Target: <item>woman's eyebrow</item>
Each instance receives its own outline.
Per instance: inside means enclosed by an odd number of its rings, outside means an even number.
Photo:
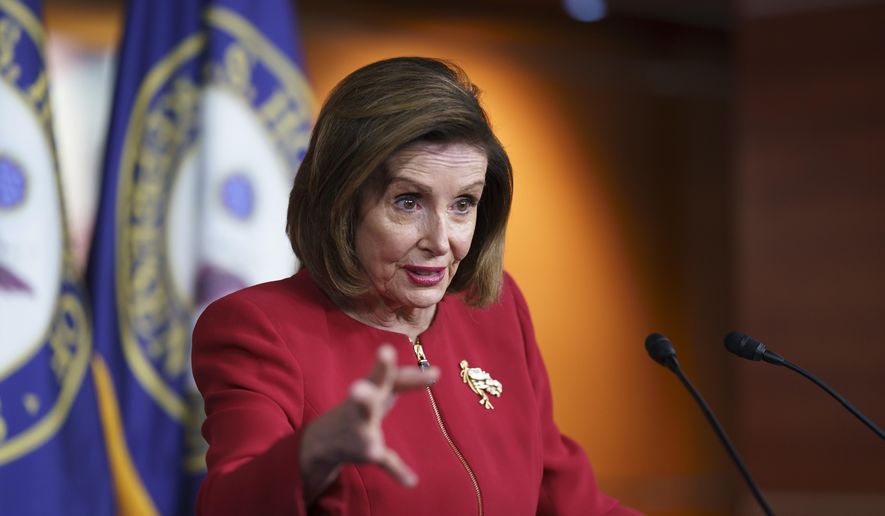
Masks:
[[[431,191],[432,189],[428,186],[422,183],[406,177],[393,177],[388,184],[388,188],[393,186],[404,185],[410,188],[412,188],[422,193],[426,193]]]
[[[485,180],[483,179],[484,180],[479,180],[466,186],[461,189],[463,191],[467,191],[472,190],[478,188],[484,188],[485,184]]]

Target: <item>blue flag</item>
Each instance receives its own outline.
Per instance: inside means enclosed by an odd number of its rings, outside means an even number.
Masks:
[[[50,514],[91,515],[112,514],[113,504],[109,474],[90,365],[93,351],[90,320],[68,238],[51,126],[51,113],[44,57],[45,34],[40,3],[35,0],[0,0],[0,207],[0,513],[13,515]]]
[[[192,513],[195,493],[205,470],[205,445],[199,433],[203,406],[190,372],[190,333],[200,309],[219,296],[245,286],[290,275],[297,266],[284,232],[288,191],[309,139],[312,102],[303,70],[291,0],[130,0],[119,61],[98,213],[88,275],[91,292],[97,360],[96,381],[120,509],[163,514]]]

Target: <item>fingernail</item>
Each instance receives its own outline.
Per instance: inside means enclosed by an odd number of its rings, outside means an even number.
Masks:
[[[357,399],[362,400],[366,399],[371,395],[372,391],[372,386],[366,381],[361,379],[354,382],[351,386],[350,390],[351,396]]]
[[[396,353],[392,346],[385,344],[380,347],[378,351],[378,355],[379,359],[386,361],[391,362],[395,361],[396,357]]]
[[[384,448],[379,444],[375,443],[370,445],[369,449],[367,450],[367,454],[368,458],[372,461],[381,461],[384,457]]]

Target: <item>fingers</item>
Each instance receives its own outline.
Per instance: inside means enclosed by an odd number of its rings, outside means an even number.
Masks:
[[[397,367],[396,351],[389,345],[383,345],[378,350],[376,362],[367,376],[354,382],[350,388],[350,396],[343,403],[321,415],[304,428],[298,460],[307,486],[316,494],[336,476],[340,465],[348,463],[369,463],[378,465],[405,486],[414,486],[417,482],[417,476],[395,451],[386,446],[381,423],[399,393],[426,387],[438,379],[440,370],[434,367],[421,371],[416,365]]]
[[[388,344],[384,344],[378,348],[376,361],[372,369],[365,379],[383,390],[394,393],[404,392],[432,385],[439,377],[439,370],[435,366],[425,370],[414,367],[397,367],[396,352],[394,348]]]
[[[416,366],[397,367],[396,349],[386,343],[378,349],[376,362],[367,376],[353,383],[350,390],[350,398],[364,422],[359,431],[362,452],[356,452],[354,458],[379,465],[403,485],[414,486],[417,482],[417,476],[395,451],[385,446],[381,426],[381,421],[393,404],[397,394],[426,387],[434,383],[439,377],[440,371],[436,366],[422,371]]]
[[[364,379],[358,380],[351,386],[351,399],[355,402],[363,417],[371,421],[378,421],[392,405],[393,387],[397,375],[396,360],[396,352],[392,346],[385,344],[378,349],[376,361],[371,371]]]
[[[412,487],[416,485],[418,480],[417,476],[414,472],[400,457],[394,450],[387,448],[382,459],[377,464],[383,468],[397,480],[405,486]]]
[[[431,385],[437,381],[440,375],[440,369],[432,365],[429,369],[423,370],[416,367],[406,367],[398,369],[392,388],[394,393],[399,393],[426,387]]]
[[[365,419],[364,423],[356,428],[359,438],[354,441],[363,443],[358,448],[352,452],[351,459],[360,462],[373,463],[383,468],[398,481],[404,485],[411,487],[417,484],[417,476],[409,466],[403,462],[399,455],[384,444],[384,438],[381,429],[381,421],[394,397],[390,389],[384,389],[374,384],[367,379],[362,379],[355,382],[351,388],[351,398],[353,402],[362,413]],[[426,382],[428,378],[435,378],[435,373],[415,376],[421,381]]]
[[[384,344],[377,350],[377,358],[372,370],[366,378],[366,379],[378,386],[382,386],[392,384],[393,380],[393,375],[396,368],[396,352],[394,348],[388,344]]]
[[[384,385],[379,386],[367,379],[360,379],[353,383],[350,389],[350,397],[356,406],[361,416],[368,420],[376,420],[383,416],[392,408],[397,394],[423,388],[433,384],[439,378],[439,369],[435,367],[423,371],[415,367],[405,367],[393,370],[390,381],[385,381]]]
[[[361,379],[356,381],[351,385],[350,392],[350,398],[358,410],[360,416],[370,422],[374,422],[384,415],[384,408],[390,395],[378,386],[367,379]]]

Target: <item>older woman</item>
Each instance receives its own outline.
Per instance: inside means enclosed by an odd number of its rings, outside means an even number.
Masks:
[[[247,288],[218,301],[205,310],[194,331],[193,368],[208,414],[202,430],[209,444],[208,471],[197,506],[202,514],[350,514],[409,515],[635,514],[600,492],[581,448],[560,434],[552,419],[550,388],[525,301],[511,278],[502,272],[503,239],[512,196],[511,166],[478,101],[478,92],[458,67],[434,59],[400,58],[373,63],[351,74],[337,86],[322,109],[290,197],[287,231],[303,268],[288,279]]]

